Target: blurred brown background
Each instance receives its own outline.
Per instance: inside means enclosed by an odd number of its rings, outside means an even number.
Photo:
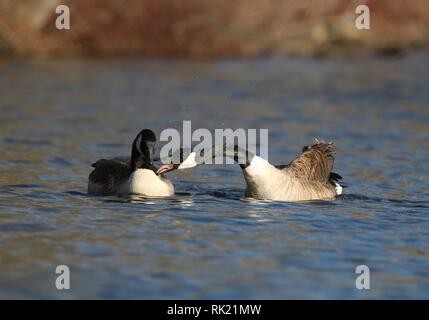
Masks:
[[[140,0],[0,0],[0,56],[17,56],[21,57],[142,55],[156,57],[249,57],[265,54],[279,54],[292,53],[306,55],[329,55],[383,52],[394,53],[421,47],[427,47],[429,43],[429,6],[427,0],[359,0],[309,0],[305,1],[285,0]],[[371,11],[371,30],[358,31],[355,27],[355,7],[360,4],[367,4]],[[56,30],[55,25],[55,7],[60,4],[69,5],[71,14],[71,30]]]

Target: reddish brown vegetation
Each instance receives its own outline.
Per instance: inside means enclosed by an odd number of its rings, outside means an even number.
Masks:
[[[292,0],[142,0],[29,0],[25,1],[0,0],[0,54],[22,56],[105,56],[142,54],[147,56],[178,57],[218,57],[229,56],[248,57],[267,53],[325,54],[385,51],[400,51],[419,46],[427,46],[429,42],[429,7],[426,0],[323,0],[296,1]],[[358,4],[368,4],[371,10],[371,31],[359,31],[354,27],[355,9]],[[68,4],[71,12],[71,30],[56,30],[54,7],[59,4]]]

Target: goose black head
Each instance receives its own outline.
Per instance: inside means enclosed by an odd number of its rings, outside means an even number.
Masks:
[[[152,130],[148,129],[143,129],[136,137],[133,142],[132,147],[131,160],[131,164],[132,170],[139,168],[152,168],[152,161],[155,152],[156,138],[155,134]]]

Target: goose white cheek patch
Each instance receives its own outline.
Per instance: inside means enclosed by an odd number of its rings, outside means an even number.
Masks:
[[[196,154],[195,152],[191,152],[187,158],[180,164],[178,168],[179,170],[186,169],[194,167],[198,165],[196,161],[195,160]]]

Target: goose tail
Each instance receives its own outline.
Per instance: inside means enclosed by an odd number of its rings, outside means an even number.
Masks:
[[[343,191],[343,187],[345,187],[346,186],[341,186],[338,181],[342,179],[342,176],[334,172],[331,172],[329,178],[329,180],[334,187],[335,187],[336,195],[341,195]]]
[[[335,187],[336,195],[341,195],[342,193],[342,191],[343,187],[339,184],[336,182],[335,183]]]

